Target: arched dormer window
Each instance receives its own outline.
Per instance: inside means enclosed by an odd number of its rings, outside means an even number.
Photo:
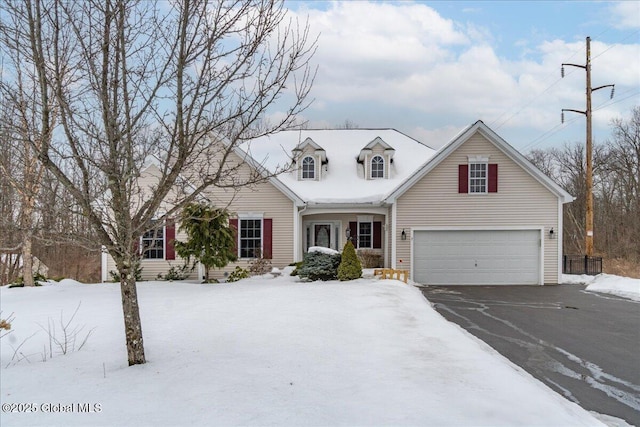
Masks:
[[[308,156],[303,159],[302,164],[302,178],[305,179],[315,179],[315,161],[312,156]]]
[[[378,155],[377,155],[372,158],[371,163],[371,177],[372,179],[377,178],[384,178],[384,160],[382,156]]]

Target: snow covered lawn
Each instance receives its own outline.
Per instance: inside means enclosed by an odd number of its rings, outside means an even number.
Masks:
[[[607,274],[600,274],[595,276],[585,275],[562,275],[562,283],[569,284],[587,284],[586,291],[606,293],[612,294],[637,301],[640,301],[640,279],[630,278]]]
[[[562,397],[435,312],[416,288],[394,280],[361,279],[353,282],[299,283],[287,275],[276,278],[254,278],[232,284],[204,285],[179,282],[143,282],[138,285],[148,364],[127,367],[118,284],[81,284],[71,281],[30,289],[0,289],[0,306],[3,318],[14,312],[13,332],[0,340],[2,425],[113,425],[123,426],[246,425],[321,426],[384,425],[492,426],[509,425],[602,425],[592,415]],[[82,350],[41,361],[49,346],[48,336],[39,326],[69,318],[81,301],[81,306],[72,324],[95,330]],[[14,349],[24,342],[19,352],[28,359],[15,364]],[[20,403],[32,413],[4,412]]]

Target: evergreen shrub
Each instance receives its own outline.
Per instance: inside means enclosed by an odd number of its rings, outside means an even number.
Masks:
[[[313,281],[322,280],[320,281],[337,280],[337,271],[341,261],[341,256],[339,253],[333,254],[318,251],[314,252],[307,252],[304,257],[303,265],[297,269],[298,276]]]
[[[337,271],[337,278],[342,281],[352,280],[360,278],[362,275],[362,267],[357,255],[354,247],[351,241],[347,241],[343,249],[342,255],[342,259]]]

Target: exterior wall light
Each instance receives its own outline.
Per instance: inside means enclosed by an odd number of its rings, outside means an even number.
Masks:
[[[406,240],[407,236],[407,235],[404,228],[403,227],[401,234],[401,240]]]
[[[549,231],[549,237],[550,239],[554,239],[555,237],[554,228],[552,227]]]

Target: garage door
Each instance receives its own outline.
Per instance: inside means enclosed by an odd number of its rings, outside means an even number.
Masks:
[[[467,285],[476,284],[480,285],[501,284],[540,284],[540,230],[495,230],[433,231],[414,231],[413,249],[414,279],[417,283],[439,285]]]

